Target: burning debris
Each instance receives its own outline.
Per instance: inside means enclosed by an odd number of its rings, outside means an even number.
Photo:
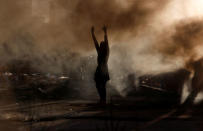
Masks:
[[[203,67],[203,58],[200,59],[195,61],[192,61],[187,65],[189,69],[190,68],[193,72],[193,75],[191,83],[190,92],[189,96],[187,98],[183,104],[185,105],[189,105],[194,104],[194,102],[198,94],[202,91],[202,87],[203,83],[202,84],[203,69],[202,71]]]

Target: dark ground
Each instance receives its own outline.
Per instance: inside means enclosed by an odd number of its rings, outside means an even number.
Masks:
[[[113,96],[108,100],[108,104],[104,106],[97,104],[97,97],[93,98],[94,100],[82,99],[82,100],[71,97],[66,97],[67,93],[63,93],[71,91],[65,85],[69,83],[66,79],[56,83],[53,81],[49,83],[50,89],[46,89],[45,82],[38,82],[34,84],[31,82],[26,83],[21,83],[11,78],[10,84],[2,82],[2,87],[0,91],[1,96],[0,101],[0,129],[3,131],[66,131],[136,131],[185,131],[203,131],[203,115],[202,104],[187,107],[183,109],[177,105],[177,96],[173,94],[166,92],[165,93],[157,91],[144,87],[139,91],[126,97]]]

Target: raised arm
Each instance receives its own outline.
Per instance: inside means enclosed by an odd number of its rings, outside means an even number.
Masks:
[[[107,27],[105,26],[103,27],[104,35],[104,41],[108,43],[107,32]]]
[[[92,27],[91,30],[92,37],[94,42],[95,47],[98,53],[99,49],[99,45],[94,33],[94,27]]]
[[[104,35],[104,40],[106,44],[107,42],[108,51],[109,49],[109,47],[107,34],[107,27],[105,26],[103,27]]]

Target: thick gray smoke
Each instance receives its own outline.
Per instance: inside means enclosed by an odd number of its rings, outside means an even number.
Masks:
[[[90,0],[85,1],[78,0],[74,1],[68,0],[45,0],[48,2],[41,2],[38,0],[34,1],[30,0],[22,0],[14,2],[10,0],[6,1],[2,0],[1,3],[1,21],[0,25],[1,29],[1,43],[18,36],[17,35],[22,32],[26,33],[31,35],[35,41],[34,43],[39,45],[43,48],[48,48],[47,45],[52,46],[62,46],[67,48],[71,48],[70,47],[76,51],[81,50],[88,50],[93,49],[91,42],[92,42],[89,33],[90,27],[93,25],[101,28],[105,24],[109,26],[111,37],[116,38],[121,38],[127,34],[130,33],[134,35],[140,31],[141,27],[144,27],[148,21],[152,18],[154,14],[161,10],[166,6],[168,2],[159,0],[154,0],[150,2],[146,0],[138,0],[131,2],[125,6],[120,2],[116,0],[111,1],[105,0],[94,1]],[[101,34],[101,31],[98,33]]]
[[[132,72],[128,65],[130,65],[130,58],[125,61],[119,61],[126,56],[121,52],[125,52],[127,48],[119,49],[120,46],[115,44],[131,38],[129,36],[134,36],[143,29],[156,13],[162,10],[167,5],[168,1],[156,0],[150,2],[146,0],[139,0],[127,2],[112,0],[114,1],[102,0],[97,1],[89,0],[85,1],[79,0],[74,1],[68,0],[49,0],[42,2],[38,0],[22,0],[14,2],[10,0],[2,0],[1,3],[0,21],[1,32],[0,36],[1,50],[1,57],[0,59],[3,67],[7,69],[7,65],[14,64],[16,60],[25,61],[30,64],[31,68],[37,71],[48,73],[64,73],[71,74],[74,70],[76,74],[79,72],[88,72],[88,78],[91,79],[96,65],[96,52],[94,52],[94,47],[90,33],[90,28],[93,24],[96,28],[96,32],[99,40],[103,39],[101,28],[105,23],[109,28],[109,36],[110,46],[112,46],[111,61],[117,61],[118,63],[122,63],[120,67],[117,67],[111,70],[113,75],[111,76],[122,77],[124,73],[126,75],[130,72]],[[89,63],[90,66],[83,69],[85,63]],[[119,74],[114,74],[114,72],[119,72]],[[116,71],[117,69],[122,71]]]
[[[30,64],[31,68],[37,71],[45,73],[53,73],[57,74],[65,73],[73,76],[77,74],[80,78],[92,79],[96,63],[96,54],[93,43],[91,39],[90,29],[93,24],[96,29],[96,34],[99,40],[103,40],[103,34],[101,28],[105,23],[109,28],[109,41],[111,49],[109,64],[111,79],[110,84],[114,86],[121,92],[126,86],[126,78],[129,74],[136,73],[138,76],[146,73],[158,73],[176,69],[184,66],[187,61],[185,60],[187,54],[190,54],[190,58],[197,53],[191,53],[197,51],[196,46],[201,41],[200,36],[202,27],[200,23],[196,18],[192,20],[188,17],[177,17],[181,14],[171,16],[171,9],[174,14],[174,7],[182,8],[181,4],[176,0],[126,0],[96,0],[46,0],[42,1],[38,0],[20,0],[16,1],[10,0],[0,0],[0,7],[0,60],[2,68],[7,69],[7,65],[12,64],[15,60],[25,61]],[[179,19],[183,19],[186,21],[183,25]],[[173,57],[168,57],[171,52],[173,52]],[[186,3],[191,0],[185,0]]]

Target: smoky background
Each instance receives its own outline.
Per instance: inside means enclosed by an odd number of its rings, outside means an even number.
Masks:
[[[200,59],[202,56],[201,50],[202,20],[201,16],[203,11],[196,7],[199,4],[191,4],[191,0],[182,1],[174,0],[126,0],[100,0],[96,1],[92,0],[46,0],[42,1],[36,0],[21,0],[17,1],[7,0],[0,0],[0,61],[2,70],[9,70],[10,65],[20,65],[19,62],[30,66],[29,71],[56,74],[66,74],[75,81],[72,87],[84,86],[83,91],[87,94],[91,94],[94,85],[93,77],[96,66],[96,54],[90,32],[91,26],[95,26],[95,33],[100,42],[103,38],[103,33],[101,29],[103,25],[108,25],[108,35],[110,46],[109,68],[111,79],[108,85],[112,87],[122,95],[126,95],[124,91],[128,86],[127,76],[131,74],[135,74],[136,78],[145,74],[160,74],[158,73],[173,71],[180,68],[188,68],[194,70],[187,66],[192,61]],[[81,79],[87,81],[81,83],[76,80]],[[196,13],[192,13],[194,9],[198,9]],[[200,2],[196,0],[196,3]]]

